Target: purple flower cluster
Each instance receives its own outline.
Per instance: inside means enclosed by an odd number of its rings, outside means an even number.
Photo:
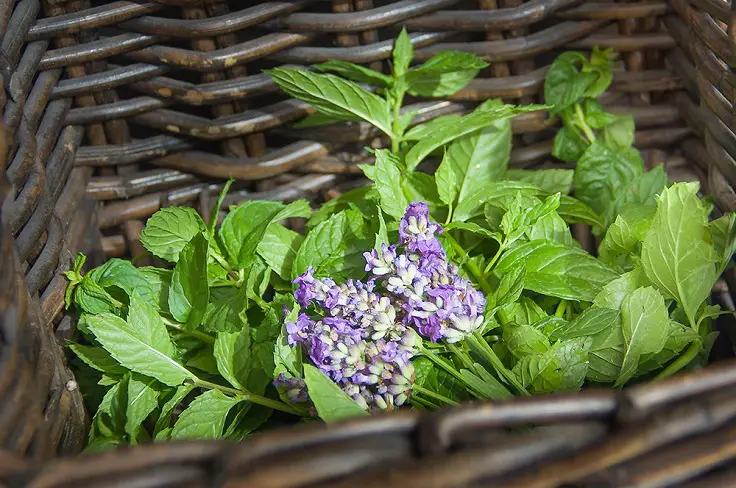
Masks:
[[[443,248],[435,235],[443,231],[439,225],[430,221],[426,203],[411,203],[401,221],[399,232],[403,253],[394,246],[383,245],[381,250],[364,253],[366,268],[373,276],[366,282],[352,280],[340,285],[330,279],[317,279],[311,268],[293,282],[298,286],[293,296],[304,311],[312,306],[318,311],[315,318],[301,311],[295,321],[286,324],[289,344],[302,346],[313,363],[335,382],[355,401],[367,410],[386,410],[402,405],[409,397],[415,375],[411,361],[422,340],[416,332],[433,341],[445,340],[450,343],[456,342],[478,329],[483,320],[484,297],[465,279],[459,276],[455,267],[448,263]],[[303,400],[303,384],[286,384],[290,379],[283,378],[278,381],[293,401]]]
[[[379,282],[392,295],[394,306],[400,305],[404,312],[403,323],[412,326],[423,336],[434,342],[444,340],[449,343],[455,343],[477,330],[483,322],[483,310],[485,306],[485,297],[464,278],[459,276],[456,267],[448,262],[441,244],[435,235],[443,231],[439,225],[430,221],[428,215],[428,207],[423,203],[411,203],[399,227],[400,244],[405,245],[405,253],[397,253],[395,246],[383,245],[380,252],[375,250],[365,253],[366,271],[372,272],[372,279]]]

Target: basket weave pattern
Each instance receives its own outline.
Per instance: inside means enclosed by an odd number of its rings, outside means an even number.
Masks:
[[[512,103],[540,102],[546,70],[558,52],[569,49],[615,48],[623,61],[603,102],[612,112],[633,114],[637,128],[635,143],[650,167],[663,162],[672,180],[700,180],[722,211],[736,211],[736,75],[736,4],[722,0],[583,1],[579,0],[361,0],[244,2],[235,0],[0,1],[0,68],[7,100],[1,100],[9,143],[7,175],[14,190],[5,200],[2,250],[16,249],[17,262],[3,258],[1,280],[28,284],[0,290],[0,448],[0,486],[236,486],[502,486],[506,487],[603,486],[736,486],[736,471],[727,463],[736,456],[736,364],[728,362],[659,384],[638,386],[622,392],[598,391],[524,399],[493,405],[471,405],[432,414],[407,412],[333,426],[316,426],[263,435],[240,445],[197,442],[159,445],[62,461],[42,467],[17,461],[14,454],[47,458],[59,443],[61,454],[79,451],[85,432],[83,408],[49,324],[55,322],[57,336],[69,338],[75,329],[69,316],[61,320],[65,271],[73,250],[93,247],[94,239],[87,230],[101,228],[106,256],[132,256],[144,250],[138,241],[144,220],[165,205],[192,205],[207,215],[225,177],[239,180],[226,204],[246,199],[327,199],[364,182],[357,164],[370,160],[360,147],[385,143],[368,125],[356,123],[297,130],[287,125],[314,112],[306,103],[285,98],[262,69],[285,64],[305,66],[335,58],[385,70],[397,28],[407,26],[419,61],[447,49],[474,52],[492,66],[449,100],[413,100],[419,121],[450,113],[465,113],[480,101],[497,96]],[[512,167],[536,167],[548,163],[555,129],[541,112],[515,118]],[[19,383],[18,364],[27,364],[32,372],[21,378],[41,378],[37,393]],[[82,212],[86,196],[99,202],[97,214]],[[726,278],[732,290],[736,284],[732,272]]]

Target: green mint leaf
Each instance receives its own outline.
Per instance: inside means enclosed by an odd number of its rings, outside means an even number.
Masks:
[[[360,274],[365,265],[362,254],[371,244],[364,234],[364,221],[362,216],[358,211],[348,210],[336,214],[320,224],[306,235],[294,261],[293,272],[294,278],[304,273],[308,267],[312,266],[316,274],[322,276],[332,276],[335,280],[349,277],[356,278],[355,272]]]
[[[405,27],[401,31],[395,41],[392,54],[393,64],[393,70],[394,80],[404,76],[407,72],[413,56],[413,47]]]
[[[613,280],[606,285],[596,297],[593,304],[599,307],[616,310],[620,310],[624,300],[630,293],[646,284],[646,279],[642,272],[639,268],[635,268],[630,271]]]
[[[148,321],[144,324],[137,324],[131,321],[127,323],[118,317],[110,314],[85,317],[87,327],[116,361],[126,368],[144,375],[152,377],[170,386],[177,386],[181,384],[187,379],[194,379],[193,375],[180,364],[172,358],[174,354],[174,346],[170,339],[162,322],[153,320]],[[153,330],[143,330],[148,326]],[[150,341],[155,338],[155,342]]]
[[[289,125],[289,127],[297,129],[304,129],[329,125],[345,122],[345,117],[337,117],[317,112]]]
[[[475,373],[467,369],[461,369],[459,372],[463,379],[479,398],[497,400],[508,398],[512,396],[508,390],[495,378],[491,375],[479,363],[473,363],[474,370],[481,371],[485,373],[482,377]]]
[[[519,377],[524,387],[531,390],[535,393],[540,393],[573,390],[579,390],[584,382],[588,368],[588,350],[592,342],[590,338],[580,338],[563,341],[557,343],[541,355],[532,355],[522,358],[514,367],[512,371]]]
[[[583,223],[592,227],[593,232],[598,235],[603,232],[605,221],[602,216],[597,213],[584,203],[568,195],[561,195],[560,200],[560,205],[557,212],[567,223]]]
[[[172,275],[171,287],[168,298],[169,308],[174,319],[184,324],[190,329],[194,329],[200,325],[205,314],[209,296],[209,288],[207,276],[208,255],[209,243],[204,234],[198,233],[183,248]]]
[[[418,385],[455,401],[466,401],[470,399],[466,387],[454,377],[443,370],[435,366],[430,360],[425,357],[415,357],[412,361],[415,371],[416,378],[415,383]]]
[[[201,347],[195,351],[193,356],[189,357],[186,361],[185,366],[191,369],[194,369],[209,375],[216,375],[219,373],[216,360],[214,356],[214,349],[212,345],[207,344],[203,347]]]
[[[455,126],[460,118],[460,115],[452,114],[447,115],[442,115],[421,124],[416,125],[404,134],[403,140],[408,141],[417,141],[422,140],[434,133],[445,128]]]
[[[96,370],[113,375],[124,375],[127,371],[106,351],[102,348],[97,346],[88,346],[69,342],[68,346],[84,363]]]
[[[68,279],[69,283],[65,291],[64,302],[65,300],[65,309],[69,309],[72,303],[72,297],[77,284],[81,282],[83,278],[81,272],[87,258],[86,255],[80,252],[75,258],[72,270],[64,272],[65,277]]]
[[[430,206],[430,212],[434,211],[434,207],[443,205],[437,192],[435,179],[432,175],[422,172],[417,171],[406,174],[407,188],[409,195],[410,201],[424,201]]]
[[[397,132],[403,134],[412,122],[419,111],[419,109],[415,109],[411,110],[402,110],[397,123]]]
[[[618,309],[601,308],[597,306],[593,306],[586,309],[572,321],[554,330],[553,334],[553,338],[557,340],[568,340],[590,336],[594,336],[602,331],[620,326],[621,317]]]
[[[615,201],[620,188],[625,187],[635,178],[643,173],[644,167],[642,159],[638,152],[634,148],[614,150],[596,140],[585,152],[579,161],[575,171],[574,182],[576,197],[588,205],[596,212],[603,215],[607,215],[609,206]]]
[[[115,313],[120,310],[122,303],[114,298],[102,287],[93,281],[89,276],[85,276],[77,286],[74,295],[74,302],[76,306],[90,314],[98,314],[110,312]]]
[[[476,108],[472,113],[454,120],[452,124],[448,124],[439,128],[413,146],[406,155],[405,160],[407,170],[412,171],[429,155],[435,150],[452,141],[461,137],[475,132],[495,123],[499,123],[505,119],[509,119],[519,114],[542,110],[544,106],[532,105],[524,106],[498,105],[491,100]],[[506,170],[505,166],[501,174]]]
[[[90,439],[94,436],[102,436],[108,438],[117,438],[121,439],[125,434],[125,419],[127,407],[127,385],[130,375],[126,374],[121,380],[113,385],[106,393],[102,399],[97,412],[92,420],[90,432]]]
[[[700,336],[696,331],[673,320],[668,321],[667,340],[663,349],[657,353],[653,354],[646,354],[641,356],[637,371],[638,375],[645,374],[662,368],[675,358],[683,349],[693,342],[700,340]]]
[[[456,172],[453,168],[453,163],[448,157],[447,151],[445,151],[442,161],[435,173],[435,183],[437,188],[437,192],[441,200],[445,205],[452,206],[454,203],[459,191],[459,182],[456,176]]]
[[[523,266],[518,266],[505,273],[502,277],[497,288],[494,293],[494,305],[500,307],[515,303],[519,298],[523,290],[524,285],[525,269]]]
[[[215,228],[216,228],[221,207],[225,197],[229,191],[232,184],[235,180],[231,177],[225,184],[219,195],[215,205],[212,209],[210,215],[210,220],[208,230],[211,237],[215,237]]]
[[[391,77],[366,67],[356,64],[344,61],[336,60],[331,60],[317,65],[311,66],[313,70],[323,73],[327,72],[336,74],[353,81],[360,83],[364,83],[384,87],[389,87],[392,83]]]
[[[376,159],[373,172],[370,178],[375,182],[375,186],[380,196],[381,208],[387,214],[399,219],[402,217],[408,204],[408,200],[404,194],[402,188],[401,174],[394,156],[387,150],[380,149],[376,151]]]
[[[545,103],[554,106],[549,111],[552,116],[582,100],[598,79],[598,74],[590,72],[583,72],[579,69],[589,62],[580,52],[565,52],[555,59],[547,73],[544,85],[544,97]]]
[[[288,342],[285,326],[282,326],[281,332],[275,343],[273,351],[273,359],[274,367],[273,376],[274,378],[283,373],[288,377],[302,378],[304,374],[303,369],[301,349],[297,346],[291,346]],[[287,321],[292,322],[296,321],[296,316],[285,318],[285,322]]]
[[[161,433],[170,428],[171,419],[174,411],[182,402],[187,395],[194,389],[194,385],[181,385],[174,390],[172,394],[161,407],[161,411],[155,425],[154,432],[154,440],[161,440],[161,437],[168,439],[168,436],[164,437]]]
[[[502,275],[522,263],[526,270],[524,288],[539,293],[564,299],[591,302],[603,287],[618,276],[616,272],[583,250],[545,241],[532,241],[505,252],[496,266],[495,272]]]
[[[560,169],[524,170],[518,170],[515,169],[506,171],[505,178],[507,179],[526,182],[536,186],[545,192],[550,194],[559,193],[563,195],[569,194],[572,188],[574,174],[574,170]]]
[[[157,408],[159,392],[155,387],[157,383],[155,379],[137,375],[131,375],[127,385],[127,404],[125,420],[125,431],[128,435],[131,444],[137,444],[141,437],[143,429],[143,423],[153,411]]]
[[[389,246],[389,241],[388,232],[383,213],[378,206],[379,230],[376,234],[376,238],[375,242],[374,249],[381,251],[383,244]]]
[[[284,279],[289,279],[292,274],[292,267],[297,251],[304,239],[302,235],[291,230],[278,223],[274,223],[269,226],[257,248],[257,252],[274,272]]]
[[[657,167],[634,178],[629,183],[618,189],[616,193],[616,198],[612,205],[609,205],[609,210],[606,216],[608,222],[613,222],[618,215],[625,211],[627,207],[634,205],[649,207],[653,209],[656,207],[656,197],[668,186],[668,179],[662,165],[658,165]]]
[[[591,98],[597,98],[603,94],[609,87],[613,79],[612,69],[616,54],[614,50],[609,48],[601,51],[596,45],[592,52],[589,62],[584,63],[583,71],[587,73],[594,73],[596,77],[595,81],[590,85],[586,91],[585,96]]]
[[[434,56],[418,67],[409,71],[406,76],[410,95],[425,97],[442,97],[452,95],[466,86],[478,73],[482,69],[490,65],[473,54],[459,51],[445,51]]]
[[[625,352],[620,374],[616,381],[615,386],[621,386],[636,374],[640,356],[644,354],[656,354],[664,348],[667,338],[669,319],[663,296],[652,287],[643,287],[635,290],[624,299],[621,309],[622,321],[622,328],[625,344]]]
[[[209,332],[237,332],[244,328],[247,324],[247,319],[245,314],[247,307],[247,288],[244,286],[238,289],[232,287],[220,288],[216,288],[211,291],[211,301],[207,304],[205,314],[202,321],[203,329]]]
[[[651,226],[643,242],[641,258],[643,270],[649,280],[668,298],[676,300],[682,307],[691,326],[695,324],[696,311],[709,295],[717,278],[716,265],[718,258],[710,241],[706,211],[697,194],[699,187],[697,183],[677,183],[668,189],[664,190],[658,200],[658,206]]]
[[[209,390],[195,398],[192,402],[180,415],[171,432],[171,440],[191,439],[203,440],[208,439],[218,439],[222,437],[226,418],[232,407],[243,401],[243,397],[229,397],[217,390]]]
[[[307,228],[311,230],[331,216],[341,211],[349,209],[351,204],[358,206],[364,215],[370,215],[375,208],[374,200],[378,201],[379,196],[373,185],[356,188],[349,191],[336,198],[330,200],[321,205],[319,209],[310,217],[307,223]]]
[[[235,388],[241,390],[245,389],[246,384],[249,372],[252,366],[252,359],[250,355],[250,332],[247,327],[240,331],[229,333],[225,332],[221,332],[217,334],[214,346],[214,355],[217,362],[217,368],[221,375]]]
[[[320,418],[326,422],[330,422],[337,421],[349,418],[368,416],[368,413],[364,410],[344,392],[330,379],[321,371],[310,364],[304,364],[304,378],[310,398],[314,404]]]
[[[542,194],[542,191],[534,185],[524,182],[523,181],[488,181],[479,186],[461,202],[459,202],[453,215],[453,221],[466,221],[480,214],[485,203],[490,203],[507,211],[509,205],[515,200],[517,194],[521,194],[525,199]]]
[[[141,234],[141,242],[152,254],[170,262],[177,262],[180,254],[185,245],[197,234],[207,230],[204,222],[196,211],[187,207],[169,207],[158,211],[148,220],[144,229]]]
[[[527,232],[527,237],[531,240],[544,240],[561,244],[570,247],[579,245],[573,238],[569,227],[565,221],[554,211],[552,211],[536,221]]]
[[[565,162],[572,163],[577,163],[585,151],[588,147],[588,143],[584,136],[575,128],[569,125],[563,125],[556,134],[553,143],[552,156]]]
[[[600,129],[614,122],[618,119],[617,115],[605,111],[601,104],[596,100],[589,98],[584,100],[582,107],[586,123],[593,129]]]
[[[152,292],[150,300],[146,293],[138,292],[143,298],[151,303],[159,310],[168,313],[168,299],[173,271],[154,267],[142,267],[137,269],[140,274],[146,281]],[[148,291],[143,288],[144,292]]]
[[[324,114],[346,120],[363,120],[372,124],[388,135],[392,136],[391,125],[391,117],[388,105],[382,98],[365,90],[356,84],[333,75],[315,73],[299,68],[275,68],[268,70],[264,70],[284,92],[291,96],[311,104],[315,109]]]
[[[619,375],[624,356],[624,339],[621,325],[620,314],[616,314],[617,321],[609,327],[605,328],[591,337],[593,343],[589,351],[589,366],[586,378],[591,381],[601,383],[611,383],[615,381]]]
[[[448,231],[450,230],[457,229],[466,231],[471,232],[478,235],[486,237],[494,240],[500,244],[502,241],[502,237],[499,233],[491,231],[475,223],[471,222],[452,222],[443,228]]]
[[[634,142],[635,132],[635,125],[634,118],[630,115],[620,115],[607,125],[603,127],[600,136],[603,143],[610,147],[619,148],[627,148],[632,146]]]
[[[507,170],[511,149],[512,138],[510,118],[506,118],[497,121],[479,131],[462,137],[454,141],[447,150],[446,157],[454,174],[454,179],[457,183],[458,203],[458,209],[462,210],[469,205],[465,201],[476,197],[479,188],[487,182],[500,180]]]
[[[226,432],[224,437],[229,440],[238,441],[246,439],[252,433],[262,425],[267,422],[273,413],[273,409],[254,404],[246,404],[239,407],[243,409],[244,414],[243,418],[238,422],[233,422]]]
[[[134,292],[139,294],[142,298],[150,303],[158,303],[158,298],[156,284],[151,282],[148,275],[128,261],[114,258],[108,261],[103,265],[92,270],[89,274],[89,278],[107,290],[111,291],[117,288],[121,289],[130,297]]]
[[[255,302],[264,309],[266,305],[262,298],[269,284],[271,275],[271,270],[262,259],[257,257],[248,268],[246,281],[244,286],[247,298]]]
[[[540,331],[530,325],[516,324],[507,324],[503,330],[503,340],[509,351],[515,358],[520,359],[526,356],[542,354],[551,347],[548,338]]]
[[[614,267],[618,267],[627,271],[634,267],[632,256],[638,256],[641,242],[645,237],[651,225],[655,211],[653,207],[633,205],[625,208],[623,213],[618,216],[615,221],[609,228],[599,247],[598,254],[602,261]]]
[[[722,274],[726,267],[730,262],[733,255],[736,251],[736,214],[729,213],[709,223],[708,227],[711,234],[714,248],[719,259],[718,275]]]

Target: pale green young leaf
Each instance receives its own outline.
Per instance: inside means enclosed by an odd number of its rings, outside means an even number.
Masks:
[[[406,155],[405,160],[406,167],[410,171],[414,170],[427,156],[437,149],[450,142],[461,137],[475,132],[505,119],[509,119],[519,114],[541,110],[545,106],[531,105],[524,106],[502,105],[495,105],[486,103],[467,115],[455,120],[452,124],[443,125],[412,147]]]
[[[378,208],[379,229],[376,234],[376,238],[374,248],[380,252],[384,243],[387,247],[389,244],[389,240],[387,227],[380,206]]]
[[[593,211],[588,205],[568,195],[561,195],[559,207],[556,212],[568,223],[583,223],[591,226],[594,233],[598,235],[602,232],[605,225],[605,221],[602,216]]]
[[[573,320],[554,330],[553,334],[553,338],[559,340],[568,340],[583,337],[594,336],[602,331],[620,326],[621,318],[618,309],[614,310],[606,308],[601,308],[597,306],[593,306],[586,309]]]
[[[209,296],[209,288],[207,275],[209,242],[203,233],[197,233],[192,239],[182,250],[178,261],[174,269],[168,299],[169,309],[175,320],[184,324],[190,329],[194,329],[200,325],[205,314]]]
[[[115,314],[119,311],[123,304],[119,301],[111,296],[103,287],[93,281],[89,276],[85,276],[77,286],[74,295],[74,303],[80,309],[89,314],[97,314],[110,312]]]
[[[242,401],[243,397],[229,397],[217,390],[209,390],[195,398],[192,402],[180,415],[171,432],[171,439],[175,440],[192,439],[202,440],[211,439],[219,439],[223,434],[225,421],[231,408]]]
[[[403,139],[405,141],[417,141],[422,140],[439,130],[455,125],[461,116],[456,114],[450,114],[446,115],[442,115],[429,120],[421,124],[416,125],[404,134]]]
[[[158,405],[158,400],[159,392],[156,388],[156,381],[155,379],[137,375],[131,375],[127,384],[127,404],[125,420],[125,431],[128,435],[129,440],[131,444],[137,444],[143,429],[143,423]]]
[[[581,71],[581,67],[588,63],[587,59],[580,52],[565,52],[557,57],[546,74],[544,89],[544,102],[553,106],[549,113],[553,115],[581,101],[589,89],[598,79],[598,75],[594,73]]]
[[[406,75],[406,79],[409,86],[409,93],[416,96],[425,97],[442,97],[452,95],[466,86],[478,73],[482,69],[488,66],[487,63],[473,54],[459,51],[445,51],[437,54],[418,67],[409,71]]]
[[[217,362],[217,368],[221,375],[236,389],[243,390],[247,381],[249,371],[252,366],[252,361],[250,347],[250,332],[247,327],[238,332],[220,332],[217,334],[214,346],[214,356]]]
[[[167,207],[155,213],[147,222],[141,234],[141,243],[154,255],[171,262],[177,262],[182,250],[196,234],[207,231],[204,221],[194,209],[186,207]]]
[[[283,91],[292,96],[308,103],[320,112],[335,117],[340,117],[346,120],[363,120],[372,124],[388,135],[392,135],[391,126],[391,118],[388,105],[382,98],[365,90],[353,82],[328,74],[315,73],[299,68],[276,68],[265,71]]]
[[[136,291],[144,300],[155,303],[156,297],[154,288],[140,268],[136,268],[130,261],[115,258],[109,260],[104,264],[90,271],[87,277],[106,289],[118,288],[122,290],[130,297]]]
[[[85,320],[88,328],[102,345],[116,361],[126,368],[144,375],[152,377],[170,386],[177,386],[181,384],[187,379],[194,379],[194,375],[187,370],[173,358],[174,352],[174,346],[170,339],[159,331],[144,331],[139,329],[139,325],[129,324],[116,316],[108,314],[93,316],[87,316]],[[158,325],[154,320],[148,324],[154,328],[164,327],[162,323]],[[155,343],[149,343],[144,339],[154,337],[158,338]]]
[[[580,158],[588,147],[588,142],[579,130],[570,125],[564,124],[556,134],[553,143],[552,156],[562,161],[570,163],[577,163]]]
[[[392,54],[393,64],[393,74],[395,79],[402,77],[407,73],[410,64],[413,57],[413,47],[406,28],[402,28],[400,33],[394,42],[394,46]]]
[[[733,255],[736,251],[736,214],[729,213],[721,217],[710,222],[708,226],[711,235],[714,248],[719,259],[718,274],[719,276],[730,262]]]
[[[615,310],[619,310],[625,298],[636,289],[646,285],[646,278],[639,268],[635,268],[608,283],[594,299],[594,306]]]
[[[625,347],[624,357],[620,373],[614,386],[620,386],[624,384],[635,375],[640,357],[645,354],[655,354],[663,349],[667,340],[669,318],[663,297],[654,287],[643,287],[635,290],[624,299],[621,307],[622,325]]]
[[[572,235],[569,227],[565,221],[554,210],[535,222],[527,232],[527,235],[530,240],[544,240],[561,244],[570,247],[579,245]]]
[[[586,378],[591,381],[601,383],[613,383],[619,375],[624,356],[624,339],[621,325],[620,314],[616,314],[617,322],[609,327],[600,329],[602,330],[591,337],[593,343],[589,351],[589,366]]]
[[[452,222],[443,228],[446,230],[450,230],[457,229],[466,231],[495,240],[496,242],[501,243],[502,241],[502,236],[498,232],[494,232],[477,224],[473,222],[457,222]]]
[[[304,378],[309,396],[314,404],[318,414],[321,419],[327,422],[337,421],[349,418],[368,416],[368,413],[364,410],[344,392],[330,379],[321,371],[310,364],[304,364]]]
[[[392,82],[391,77],[369,68],[349,62],[338,60],[331,60],[312,66],[312,69],[318,72],[328,72],[336,74],[353,81],[360,83],[364,83],[384,87],[390,86]]]
[[[538,187],[543,191],[550,194],[559,193],[564,196],[570,193],[572,186],[574,170],[562,169],[546,169],[534,170],[512,169],[506,171],[505,178],[508,179],[527,182]]]
[[[498,286],[494,293],[494,305],[500,307],[516,302],[519,298],[523,290],[525,274],[525,268],[522,266],[517,266],[502,276]]]
[[[495,273],[502,274],[523,263],[526,269],[525,289],[564,299],[592,302],[603,286],[619,276],[616,272],[583,250],[545,241],[531,241],[506,252],[498,262]]]
[[[617,190],[615,201],[609,207],[608,215],[606,215],[608,222],[613,222],[618,215],[625,212],[627,208],[633,206],[656,207],[656,197],[668,185],[668,178],[661,164],[650,170],[636,177],[627,184]]]
[[[655,211],[653,207],[641,205],[630,205],[625,207],[623,213],[617,216],[615,221],[609,228],[599,247],[598,252],[600,259],[608,265],[629,271],[633,266],[632,256],[638,256],[642,242],[650,228]]]
[[[590,338],[580,337],[574,339],[558,342],[542,354],[525,356],[514,366],[513,371],[520,380],[524,387],[536,393],[540,393],[573,390],[579,390],[583,383],[588,369],[588,350],[592,342]]]
[[[453,215],[453,221],[465,221],[481,213],[483,205],[487,202],[492,202],[497,206],[507,208],[503,203],[504,200],[512,201],[517,193],[522,193],[526,198],[536,195],[542,195],[541,190],[535,186],[525,182],[505,180],[507,181],[487,181],[473,189],[462,201],[458,201],[458,204]]]
[[[617,115],[613,121],[603,127],[601,133],[601,139],[607,146],[617,148],[623,148],[630,147],[634,143],[635,129],[635,124],[633,116],[629,115]]]
[[[641,259],[643,270],[648,278],[668,298],[675,299],[683,308],[691,326],[695,324],[695,318],[697,310],[710,293],[711,289],[717,278],[716,269],[717,256],[711,243],[707,217],[703,204],[697,196],[698,183],[677,183],[668,189],[664,190],[658,200],[658,207],[650,228],[643,242]]]

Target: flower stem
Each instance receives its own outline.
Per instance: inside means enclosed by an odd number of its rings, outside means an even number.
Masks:
[[[525,388],[519,381],[513,373],[506,368],[493,350],[486,342],[484,338],[477,332],[472,335],[467,337],[466,339],[471,346],[475,346],[476,352],[483,357],[498,374],[504,378],[523,395],[529,395],[528,391]]]
[[[483,272],[484,276],[488,274],[492,269],[498,260],[501,254],[505,248],[505,242],[499,244],[499,249],[489,262]]]
[[[490,285],[477,265],[477,264],[469,260],[466,252],[452,236],[451,237],[448,232],[446,235],[448,240],[455,251],[457,253],[463,257],[464,264],[463,265],[478,283],[485,294],[488,295],[494,293]]]
[[[436,400],[449,405],[455,405],[459,404],[455,401],[440,394],[424,388],[416,384],[412,385],[412,390],[423,395],[428,397],[434,400]]]
[[[452,353],[456,355],[461,361],[465,367],[472,371],[473,367],[473,362],[469,356],[463,351],[454,344],[448,344],[448,347]]]
[[[442,358],[426,348],[422,348],[421,353],[431,361],[441,368],[454,377],[463,384],[469,387],[472,387],[454,367],[449,363]]]
[[[697,355],[702,350],[702,345],[700,340],[695,340],[680,357],[669,365],[654,378],[654,381],[662,380],[673,375],[689,364]]]
[[[228,275],[232,278],[239,284],[240,277],[230,266],[227,262],[219,253],[219,251],[210,253],[217,263],[228,273]]]
[[[194,382],[196,386],[208,389],[216,389],[228,395],[242,397],[246,400],[251,402],[257,404],[270,408],[295,415],[301,415],[298,411],[287,405],[281,402],[248,392],[244,390],[240,390],[220,385],[197,378]]]
[[[556,309],[555,313],[555,317],[562,318],[565,313],[567,309],[567,300],[562,299],[564,300],[561,300]]]
[[[206,343],[211,344],[215,344],[215,338],[207,334],[194,330],[188,330],[178,323],[168,319],[164,317],[161,317],[165,325],[171,328],[196,338]]]

